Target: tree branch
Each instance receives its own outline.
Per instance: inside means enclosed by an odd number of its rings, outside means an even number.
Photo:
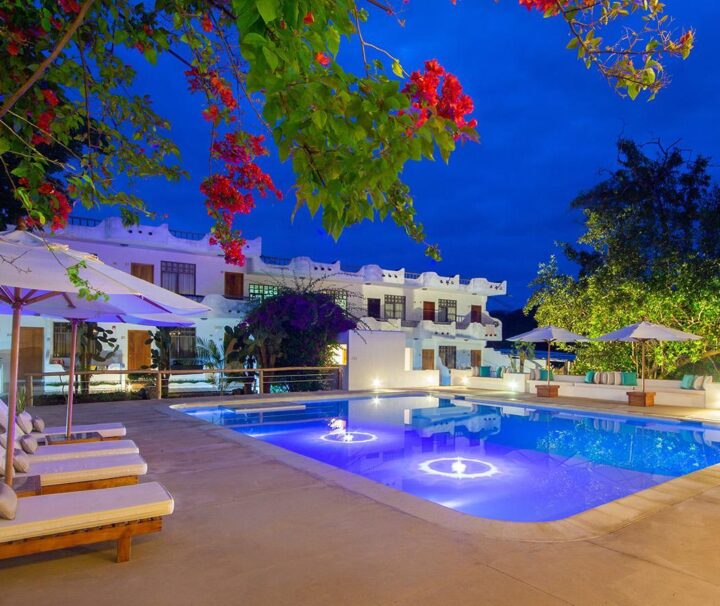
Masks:
[[[7,99],[0,109],[0,119],[6,115],[7,113],[17,102],[40,78],[57,57],[70,40],[83,21],[94,0],[85,0],[77,16],[51,53],[37,68],[28,80],[12,95]]]

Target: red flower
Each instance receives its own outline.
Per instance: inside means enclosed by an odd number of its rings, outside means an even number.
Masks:
[[[78,13],[81,8],[80,4],[75,0],[58,0],[58,3],[65,13]]]
[[[324,54],[320,52],[317,52],[315,56],[315,60],[320,64],[325,67],[326,67],[330,64],[331,60],[331,59]]]
[[[14,41],[12,41],[8,43],[7,48],[8,53],[12,56],[16,56],[19,54],[20,50],[20,45],[19,45]]]
[[[47,89],[42,89],[41,92],[47,104],[51,107],[55,107],[58,105],[59,101],[54,91]]]
[[[213,24],[209,16],[210,15],[204,15],[202,19],[201,24],[203,31],[209,33],[213,31]]]
[[[303,22],[306,24],[310,24],[314,23],[314,17],[313,13],[309,11],[303,18]]]
[[[216,121],[218,119],[219,113],[218,107],[215,105],[211,105],[201,113],[205,120],[212,122]]]

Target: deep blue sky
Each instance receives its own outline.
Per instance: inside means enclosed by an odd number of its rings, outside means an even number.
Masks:
[[[592,186],[614,164],[616,139],[622,135],[644,141],[660,138],[667,143],[680,140],[683,147],[720,160],[720,88],[717,60],[720,55],[720,3],[716,0],[667,0],[667,9],[676,19],[676,25],[697,28],[697,47],[687,62],[673,61],[669,66],[673,82],[651,103],[620,98],[595,71],[587,71],[565,47],[567,36],[563,23],[520,8],[515,0],[463,0],[455,7],[447,3],[412,0],[405,14],[405,29],[377,12],[366,29],[366,39],[393,50],[408,71],[419,68],[425,59],[436,58],[458,77],[475,101],[481,144],[466,144],[452,156],[449,165],[439,162],[408,165],[405,174],[430,241],[441,243],[443,262],[435,263],[425,257],[421,246],[412,243],[391,223],[368,223],[348,229],[337,243],[322,232],[319,219],[312,220],[304,209],[291,224],[292,195],[281,202],[262,201],[240,226],[248,237],[262,236],[264,253],[279,256],[307,255],[321,261],[342,260],[350,264],[377,263],[385,267],[508,280],[509,296],[498,302],[503,308],[521,307],[529,293],[527,286],[541,261],[548,259],[557,240],[572,240],[581,232],[579,217],[568,211],[569,202],[580,190]],[[147,183],[137,188],[154,211],[171,214],[171,227],[199,231],[209,227],[197,185],[207,173],[208,126],[199,117],[201,97],[188,97],[181,67],[169,57],[154,69],[139,62],[139,88],[152,95],[157,112],[169,118],[191,179],[177,184]],[[269,159],[264,165],[286,193],[293,183],[289,168]],[[340,59],[359,50],[344,41]]]

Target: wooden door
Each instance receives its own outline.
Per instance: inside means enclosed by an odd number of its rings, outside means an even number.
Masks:
[[[435,321],[435,301],[423,301],[423,320]]]
[[[244,274],[239,272],[225,272],[225,276],[224,280],[225,284],[225,288],[224,293],[225,297],[236,299],[240,299],[244,297]]]
[[[20,381],[24,380],[25,375],[29,373],[43,373],[44,329],[41,327],[21,327],[20,332],[19,357],[18,376]]]
[[[154,283],[154,264],[131,263],[131,275],[142,279],[151,283]]]
[[[478,367],[482,366],[482,350],[471,350],[471,367]]]
[[[482,305],[471,305],[471,323],[482,323]]]
[[[435,370],[435,349],[422,349],[422,370]]]
[[[381,316],[381,300],[378,298],[367,298],[367,313],[368,317],[379,319]]]
[[[149,367],[151,363],[151,349],[150,344],[146,344],[149,335],[147,330],[128,330],[127,343],[128,341],[128,370],[139,370],[145,367]]]

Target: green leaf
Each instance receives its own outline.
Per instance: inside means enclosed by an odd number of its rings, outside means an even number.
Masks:
[[[400,78],[404,77],[403,76],[403,70],[402,66],[398,60],[394,60],[392,64],[392,70],[395,75]]]
[[[276,0],[256,0],[256,6],[260,15],[265,22],[265,23],[269,23],[273,21],[277,18],[277,4]]]
[[[277,69],[279,62],[277,55],[267,46],[263,46],[262,49],[263,54],[271,70]]]

